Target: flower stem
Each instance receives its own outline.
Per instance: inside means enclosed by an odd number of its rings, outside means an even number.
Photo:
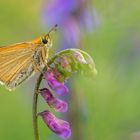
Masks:
[[[33,99],[33,105],[32,109],[33,117],[33,124],[34,134],[35,140],[39,140],[40,139],[39,136],[38,126],[38,122],[37,118],[38,120],[37,112],[38,98],[38,91],[42,80],[43,74],[40,74],[37,80],[37,81],[34,92]]]

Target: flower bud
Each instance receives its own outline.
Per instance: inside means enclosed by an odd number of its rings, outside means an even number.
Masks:
[[[71,66],[69,62],[68,57],[64,56],[60,57],[60,64],[66,71],[71,72],[72,71]]]
[[[83,64],[87,64],[87,62],[84,57],[80,52],[76,51],[75,51],[73,55],[73,56],[79,63]]]

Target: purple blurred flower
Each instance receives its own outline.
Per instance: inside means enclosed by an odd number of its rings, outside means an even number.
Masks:
[[[56,24],[58,24],[60,29],[61,35],[61,42],[62,48],[67,48],[77,46],[79,43],[81,35],[86,31],[92,31],[95,24],[97,18],[96,17],[94,18],[95,10],[94,11],[90,9],[90,4],[93,4],[88,0],[45,0],[45,2],[43,10],[43,19],[45,26],[48,26],[49,28]],[[94,24],[93,21],[93,19],[94,20]]]
[[[44,99],[48,104],[49,106],[54,108],[56,110],[54,111],[61,112],[66,112],[68,109],[68,104],[65,102],[61,100],[54,97],[52,93],[51,93],[49,89],[45,88],[44,88],[40,90],[41,94]]]
[[[39,114],[50,129],[60,137],[63,139],[68,139],[71,135],[71,131],[69,123],[63,120],[57,118],[51,113],[47,110],[45,111],[44,111],[40,113]]]
[[[45,79],[47,80],[48,84],[58,95],[62,95],[68,92],[68,88],[63,84],[65,83],[62,83],[58,82],[58,81],[55,77],[53,72],[48,70],[48,72],[47,70],[45,74],[44,75]]]
[[[75,5],[75,4],[74,0],[69,1],[67,0],[51,0],[49,1],[47,0],[44,8],[43,11],[43,15],[44,19],[46,22],[47,23],[50,25],[56,23],[61,24],[64,19],[65,21],[65,19],[73,9],[73,8]],[[51,19],[49,20],[46,19]]]

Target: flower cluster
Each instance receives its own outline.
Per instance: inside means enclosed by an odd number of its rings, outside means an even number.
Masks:
[[[68,105],[66,102],[59,99],[53,95],[52,91],[54,91],[58,96],[68,93],[69,90],[68,89],[64,84],[65,81],[74,73],[80,70],[81,71],[84,73],[85,70],[87,74],[88,71],[93,74],[97,74],[96,73],[95,65],[91,57],[86,53],[78,49],[67,49],[69,50],[62,51],[58,56],[53,59],[53,63],[52,63],[44,74],[44,77],[48,84],[48,88],[44,88],[39,90],[40,94],[51,108],[53,108],[56,112],[60,112],[62,113],[67,111],[68,109]],[[53,115],[50,111],[46,110],[39,114],[50,129],[60,137],[63,139],[68,139],[71,135],[71,131],[69,123],[63,120],[59,119]]]
[[[43,5],[43,21],[46,27],[47,26],[52,27],[53,25],[57,23],[59,26],[61,34],[61,47],[64,48],[69,48],[75,46],[77,46],[80,40],[82,33],[84,33],[86,31],[91,31],[98,26],[99,22],[95,9],[93,10],[92,11],[91,6],[92,4],[90,0],[44,0],[45,2]]]

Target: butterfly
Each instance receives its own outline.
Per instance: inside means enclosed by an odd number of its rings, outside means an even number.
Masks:
[[[47,64],[49,49],[51,48],[52,44],[52,40],[50,36],[50,33],[55,30],[56,30],[57,25],[55,25],[49,32],[49,33],[33,40],[28,42],[19,43],[12,45],[8,46],[0,47],[0,84],[1,84],[5,85],[7,89],[12,90],[13,90],[25,80],[33,73],[37,71],[41,71],[42,66],[44,66]]]

